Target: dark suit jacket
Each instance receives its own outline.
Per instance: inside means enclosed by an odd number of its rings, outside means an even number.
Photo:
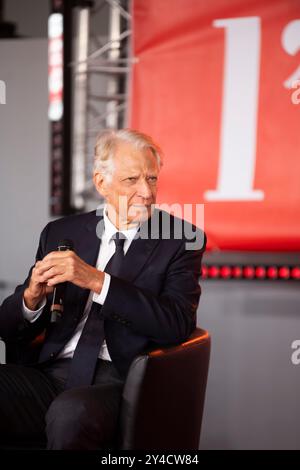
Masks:
[[[111,358],[121,376],[125,378],[132,360],[139,354],[151,350],[159,345],[176,344],[187,339],[196,326],[196,313],[201,291],[199,283],[202,256],[205,249],[206,239],[204,232],[194,226],[186,225],[196,233],[201,242],[200,248],[193,250],[186,250],[187,237],[176,238],[174,226],[181,220],[170,216],[170,237],[166,240],[161,221],[166,212],[155,209],[155,225],[153,216],[146,222],[151,238],[145,239],[140,237],[133,240],[126,254],[123,267],[119,277],[112,276],[108,294],[103,306],[99,308],[99,313],[104,319],[105,337]],[[33,324],[24,320],[22,309],[23,293],[30,279],[31,270],[23,285],[18,286],[13,294],[4,301],[0,310],[0,335],[10,348],[12,344],[18,344],[19,357],[13,358],[15,362],[30,364],[36,362],[53,361],[73,334],[83,312],[89,292],[70,283],[66,286],[63,318],[62,322],[51,324],[49,311],[52,295],[48,296],[46,305],[40,317]],[[75,253],[87,263],[95,266],[99,251],[101,234],[103,229],[103,216],[93,212],[66,217],[47,224],[41,234],[36,260],[40,260],[51,251],[56,250],[60,239],[73,239]],[[39,334],[43,341],[35,341],[37,348],[28,347]]]

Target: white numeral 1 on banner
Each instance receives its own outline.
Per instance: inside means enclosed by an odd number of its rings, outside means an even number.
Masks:
[[[253,189],[255,172],[256,152],[257,117],[260,61],[260,18],[256,17],[241,18],[219,19],[214,21],[213,25],[218,28],[225,28],[225,50],[224,79],[220,147],[220,157],[217,189],[206,191],[204,195],[205,199],[211,201],[239,200],[260,201],[264,199],[264,191]]]

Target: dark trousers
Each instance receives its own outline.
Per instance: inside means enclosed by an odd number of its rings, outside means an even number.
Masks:
[[[57,361],[50,366],[36,368],[14,365],[0,365],[0,444],[7,442],[32,442],[44,440],[48,449],[55,449],[86,450],[112,448],[116,445],[119,420],[120,405],[124,383],[111,361],[98,360],[97,368],[93,385],[67,390],[63,390],[66,381],[71,360],[66,359]]]

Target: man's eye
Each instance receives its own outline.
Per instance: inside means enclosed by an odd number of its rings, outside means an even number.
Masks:
[[[157,177],[156,177],[152,176],[154,177],[149,177],[148,180],[152,182],[156,182],[157,181]]]

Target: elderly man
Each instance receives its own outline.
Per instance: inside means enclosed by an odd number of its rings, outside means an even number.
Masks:
[[[192,228],[197,240],[196,246],[188,248],[186,230],[182,230],[178,237],[178,219],[155,208],[158,178],[162,163],[160,149],[149,136],[130,129],[104,132],[96,141],[94,179],[95,187],[106,202],[104,210],[66,217],[47,224],[41,234],[35,263],[23,285],[17,287],[15,292],[2,303],[0,314],[0,335],[9,346],[17,342],[20,355],[16,364],[9,364],[0,366],[0,436],[31,439],[44,434],[48,449],[92,449],[103,448],[114,439],[116,434],[122,390],[130,364],[137,355],[160,345],[173,344],[186,340],[196,326],[196,312],[200,296],[199,276],[206,239],[204,232],[189,224],[180,224],[184,228]],[[63,311],[57,318],[51,311],[54,287],[65,285]],[[73,241],[73,249],[57,251],[58,244],[65,239]]]

